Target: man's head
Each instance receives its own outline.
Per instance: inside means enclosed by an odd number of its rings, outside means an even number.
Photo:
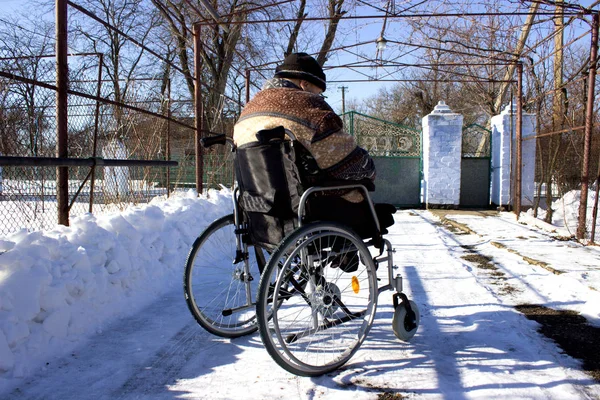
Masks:
[[[320,90],[322,92],[326,90],[326,77],[319,63],[312,57],[305,53],[292,53],[285,58],[283,64],[276,67],[275,73],[275,77],[282,78],[286,78],[294,81],[299,80],[302,88],[304,90],[316,93]],[[301,84],[304,80],[305,84]]]

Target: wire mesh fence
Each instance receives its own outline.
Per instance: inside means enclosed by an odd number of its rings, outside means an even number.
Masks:
[[[195,186],[194,106],[190,98],[180,91],[173,97],[171,91],[171,76],[162,72],[168,63],[135,39],[132,31],[125,33],[116,26],[109,25],[92,13],[87,14],[70,5],[69,38],[67,116],[67,141],[69,158],[87,159],[180,160],[179,167],[68,167],[68,186],[69,216],[73,217],[86,212],[102,213],[108,210],[122,210],[130,205],[149,201],[153,196],[168,195],[172,191]],[[57,122],[57,72],[56,41],[53,29],[25,29],[18,23],[9,24],[4,21],[0,29],[3,41],[0,45],[0,156],[25,157],[56,157],[59,129]],[[0,236],[23,229],[33,230],[52,228],[57,222],[58,192],[63,189],[57,183],[57,168],[52,166],[18,166],[0,163]],[[123,51],[118,55],[102,47],[107,34]],[[207,183],[214,174],[210,163],[205,169]],[[29,46],[20,46],[27,40]]]
[[[124,209],[131,205],[147,202],[156,196],[167,195],[166,178],[167,167],[95,167],[94,172],[94,181],[90,179],[92,167],[69,167],[69,212],[72,217],[90,212],[99,213]],[[0,235],[6,235],[24,229],[33,230],[50,229],[56,225],[57,213],[56,167],[47,167],[5,166],[0,168]]]

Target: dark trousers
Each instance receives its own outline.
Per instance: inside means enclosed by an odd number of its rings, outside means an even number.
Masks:
[[[309,199],[308,210],[308,221],[330,221],[339,222],[347,225],[355,231],[360,237],[364,239],[372,237],[376,234],[376,227],[372,213],[366,201],[358,203],[353,203],[336,196],[322,196]],[[381,234],[387,233],[387,227],[392,226],[394,222],[392,214],[397,210],[393,205],[382,203],[374,205],[381,230]]]

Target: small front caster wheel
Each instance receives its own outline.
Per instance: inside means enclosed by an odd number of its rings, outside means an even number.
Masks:
[[[418,328],[420,320],[420,314],[417,306],[415,302],[409,300],[410,307],[414,314],[414,318],[412,321],[407,315],[408,311],[405,302],[400,303],[395,309],[394,315],[392,323],[394,333],[401,341],[409,341],[415,334]]]

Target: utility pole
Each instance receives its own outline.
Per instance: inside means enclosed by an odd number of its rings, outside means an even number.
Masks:
[[[348,88],[349,87],[344,86],[340,86],[339,88],[338,86],[338,90],[341,90],[342,94],[342,115],[345,114],[345,93]]]

